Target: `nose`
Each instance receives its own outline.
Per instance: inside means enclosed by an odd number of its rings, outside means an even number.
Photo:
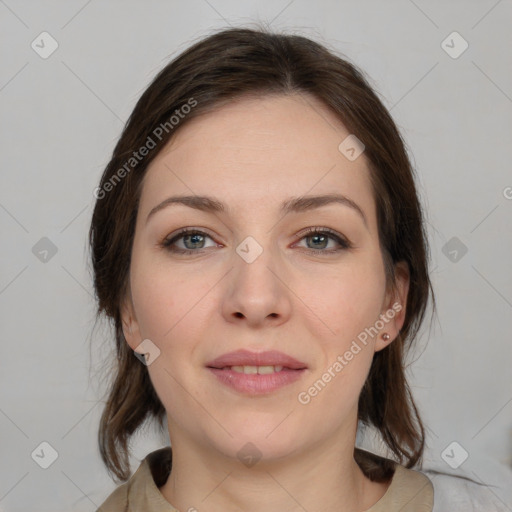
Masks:
[[[230,322],[244,322],[251,327],[262,327],[266,325],[277,326],[287,321],[291,313],[292,307],[292,293],[288,283],[286,269],[278,255],[273,253],[270,249],[265,249],[253,260],[244,256],[243,247],[241,252],[234,254],[232,270],[227,274],[222,306],[222,312],[226,320]]]

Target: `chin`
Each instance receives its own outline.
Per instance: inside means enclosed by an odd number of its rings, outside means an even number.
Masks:
[[[276,421],[272,426],[260,425],[256,428],[255,424],[253,428],[228,429],[233,437],[226,438],[211,440],[212,445],[216,446],[219,451],[232,458],[236,458],[245,464],[244,460],[258,460],[262,459],[268,461],[277,460],[288,456],[296,451],[299,447],[304,447],[304,441],[299,435],[295,436],[289,430],[285,431],[279,431],[278,425],[280,421]]]

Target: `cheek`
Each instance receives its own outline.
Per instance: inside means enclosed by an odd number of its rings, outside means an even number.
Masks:
[[[385,288],[385,280],[378,271],[373,273],[366,267],[365,271],[360,273],[354,269],[350,272],[339,274],[338,285],[333,285],[333,280],[327,284],[329,292],[309,296],[308,300],[318,306],[318,317],[310,317],[309,331],[316,334],[319,348],[322,353],[322,358],[312,377],[298,401],[302,404],[306,404],[311,415],[319,415],[324,418],[327,424],[334,425],[351,414],[356,409],[360,393],[366,379],[374,354],[373,346],[375,338],[370,329],[378,319],[381,312],[382,296]]]
[[[133,301],[137,316],[141,336],[155,340],[165,345],[187,324],[187,318],[194,315],[196,309],[200,307],[199,301],[208,291],[208,281],[196,273],[192,274],[181,272],[153,259],[143,257],[132,261],[131,284]]]
[[[323,271],[317,274],[307,274],[306,278],[302,277],[297,283],[298,294],[314,315],[306,315],[310,322],[318,324],[316,332],[327,342],[331,342],[341,349],[362,331],[375,323],[379,316],[385,291],[385,279],[384,270],[377,258],[359,258],[355,256],[345,265],[341,265],[330,272]]]
[[[185,276],[162,266],[157,262],[142,263],[134,260],[132,268],[132,297],[137,316],[141,339],[149,339],[159,348],[160,354],[148,368],[151,380],[157,394],[167,410],[180,415],[179,411],[193,410],[194,401],[191,397],[197,390],[188,380],[190,373],[190,368],[193,364],[197,345],[196,341],[204,337],[204,327],[207,323],[206,315],[202,321],[201,315],[207,302],[208,280],[198,274]],[[189,392],[183,392],[184,386]]]
[[[146,274],[138,277],[140,278],[134,280],[132,287],[132,294],[141,336],[152,340],[160,346],[164,334],[177,322],[177,318],[179,314],[179,302],[176,295],[176,289],[166,286],[165,280],[159,279],[155,276]]]

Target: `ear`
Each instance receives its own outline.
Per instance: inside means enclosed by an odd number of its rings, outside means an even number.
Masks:
[[[406,262],[402,261],[395,264],[395,284],[394,289],[391,283],[388,288],[381,313],[381,318],[384,324],[383,328],[380,331],[375,343],[375,351],[381,350],[390,344],[398,335],[405,321],[406,315],[406,307],[410,281],[410,274],[408,266]],[[386,340],[381,337],[385,333],[389,335],[389,339]]]
[[[130,290],[129,285],[121,304],[121,313],[122,325],[124,336],[129,346],[133,351],[140,344],[142,340],[138,323],[136,317]]]

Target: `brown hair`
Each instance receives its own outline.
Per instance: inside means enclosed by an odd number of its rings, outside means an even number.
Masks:
[[[422,323],[430,293],[435,307],[433,292],[428,273],[426,234],[412,169],[403,141],[394,122],[360,70],[324,46],[298,35],[278,34],[258,26],[258,29],[238,28],[223,30],[196,42],[162,69],[139,99],[118,141],[95,194],[97,198],[89,232],[95,287],[98,304],[97,317],[103,312],[114,325],[117,359],[100,423],[98,439],[101,456],[109,472],[122,481],[129,479],[129,442],[132,435],[146,420],[157,419],[162,429],[165,410],[152,385],[146,366],[135,357],[123,335],[120,306],[127,291],[132,245],[142,182],[148,165],[175,133],[191,119],[245,95],[308,93],[323,102],[365,146],[365,155],[369,163],[376,206],[380,241],[388,284],[395,286],[394,263],[405,260],[410,270],[410,286],[407,300],[405,322],[397,338],[388,346],[374,355],[370,371],[359,398],[358,418],[363,425],[375,427],[398,462],[411,467],[421,461],[424,445],[424,429],[406,379],[404,358]],[[374,481],[389,478],[391,465],[381,458],[369,456],[356,447],[354,456],[366,475]],[[146,144],[149,136],[157,146],[137,162],[132,161],[133,153]],[[170,122],[172,116],[179,120]]]

